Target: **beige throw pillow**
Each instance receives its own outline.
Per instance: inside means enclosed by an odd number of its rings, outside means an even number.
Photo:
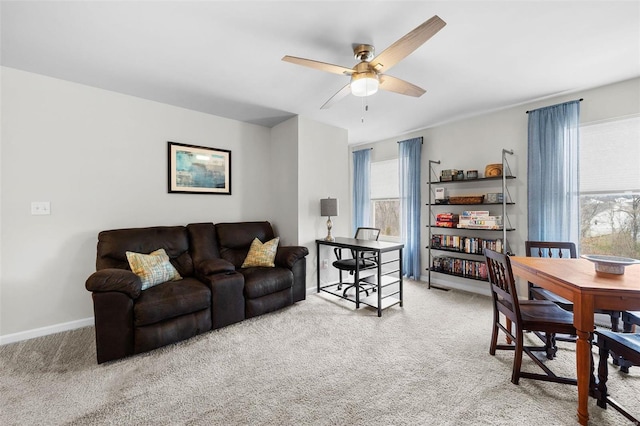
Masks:
[[[257,237],[252,242],[250,249],[241,267],[243,268],[259,266],[266,267],[275,267],[274,261],[279,241],[279,237],[277,237],[263,244]]]
[[[164,249],[159,249],[149,254],[143,254],[127,251],[126,254],[131,270],[142,279],[142,291],[164,282],[182,279],[178,272],[170,262],[170,260]]]

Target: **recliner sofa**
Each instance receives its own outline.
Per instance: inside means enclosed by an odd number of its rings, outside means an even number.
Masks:
[[[200,223],[183,226],[163,226],[102,231],[98,236],[96,270],[86,281],[86,289],[91,292],[94,304],[97,362],[101,363],[144,352],[189,338],[201,333],[283,308],[306,298],[306,262],[307,248],[298,246],[278,246],[274,267],[241,267],[253,240],[257,237],[263,243],[275,238],[270,222],[239,222],[234,223]],[[142,290],[140,277],[132,272],[125,252],[150,253],[162,247],[182,279],[167,282]]]

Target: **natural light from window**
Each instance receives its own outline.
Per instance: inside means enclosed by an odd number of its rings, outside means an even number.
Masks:
[[[580,222],[580,252],[584,254],[605,254],[640,259],[640,116],[599,123],[582,125],[580,129]]]
[[[393,240],[397,241],[401,239],[400,222],[399,180],[398,169],[398,159],[371,162],[371,202],[372,226],[381,230],[379,239],[384,240]]]

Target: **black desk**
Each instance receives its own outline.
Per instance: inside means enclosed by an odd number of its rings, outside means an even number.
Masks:
[[[363,304],[376,308],[378,312],[378,317],[382,316],[382,310],[397,304],[403,305],[402,254],[404,245],[400,243],[364,240],[350,238],[336,237],[334,242],[321,239],[316,240],[317,258],[317,292],[323,291],[355,303],[357,310]],[[360,292],[356,286],[355,296],[344,296],[338,288],[339,283],[335,282],[321,286],[320,276],[321,266],[320,245],[352,250],[358,255],[364,251],[372,251],[376,253],[380,261],[375,275],[360,279],[360,271],[357,265],[354,275],[354,283],[363,282],[376,286],[376,291],[371,295],[361,299]],[[398,258],[382,261],[381,253],[393,252],[398,251]],[[397,263],[397,267],[383,272],[382,265]],[[397,277],[391,275],[397,273]]]

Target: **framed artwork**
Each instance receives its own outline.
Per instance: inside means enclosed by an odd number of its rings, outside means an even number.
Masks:
[[[190,145],[172,142],[168,142],[168,193],[175,193],[225,194],[231,196],[231,151],[229,150]]]

